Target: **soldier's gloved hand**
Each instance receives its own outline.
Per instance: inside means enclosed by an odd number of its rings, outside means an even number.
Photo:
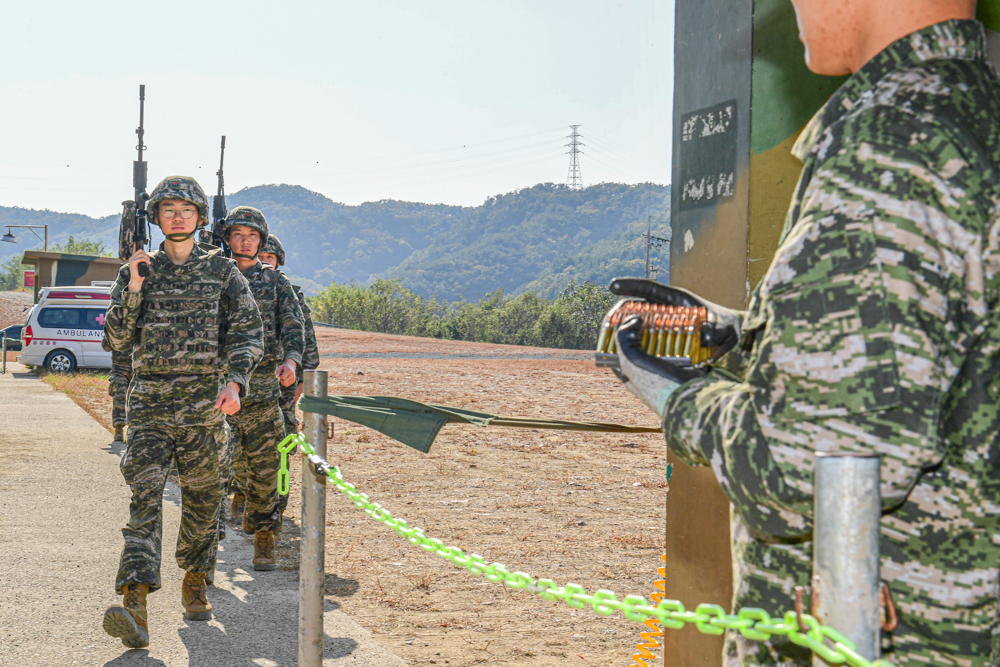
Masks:
[[[701,345],[712,349],[713,359],[719,358],[738,344],[741,334],[742,315],[737,311],[712,303],[684,289],[665,285],[652,280],[640,278],[616,278],[610,283],[609,290],[616,295],[638,297],[653,303],[684,307],[704,307],[708,314],[708,321],[702,325]]]
[[[655,357],[646,353],[642,345],[642,318],[637,314],[626,319],[619,328],[616,335],[619,359],[620,373],[616,373],[628,389],[662,418],[666,402],[672,393],[682,384],[692,379],[705,377],[705,372],[691,366],[687,359]]]
[[[277,367],[275,374],[282,386],[287,387],[291,386],[296,381],[296,365],[294,361],[289,359]]]

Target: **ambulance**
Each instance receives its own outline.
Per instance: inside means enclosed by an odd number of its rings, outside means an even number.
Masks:
[[[110,286],[87,287],[42,287],[38,303],[31,308],[22,331],[22,354],[16,358],[25,365],[44,366],[53,372],[65,373],[80,368],[110,368],[112,364],[111,354],[102,348],[106,312],[110,304]]]

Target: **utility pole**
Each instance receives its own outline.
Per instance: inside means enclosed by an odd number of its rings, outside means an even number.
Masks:
[[[567,138],[571,141],[565,146],[571,149],[568,153],[571,157],[567,178],[567,184],[570,189],[577,190],[583,189],[582,180],[579,161],[580,147],[584,145],[580,142],[581,136],[578,131],[580,124],[575,125],[571,125],[571,134]]]
[[[651,247],[659,248],[670,243],[670,239],[651,235],[651,214],[647,214],[647,232],[642,235],[646,245],[645,279],[651,278],[650,263],[650,253]]]

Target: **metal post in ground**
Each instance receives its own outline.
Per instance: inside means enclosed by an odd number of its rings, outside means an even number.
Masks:
[[[300,559],[298,666],[303,667],[322,667],[324,631],[323,619],[324,605],[325,569],[326,481],[316,476],[306,457],[303,454]],[[315,449],[317,455],[326,459],[327,423],[326,415],[305,412],[304,417],[304,437]],[[308,370],[304,372],[304,393],[309,396],[323,398],[328,394],[328,371]]]
[[[0,374],[6,374],[6,352],[7,336],[5,331],[0,336],[0,354],[2,354],[2,362],[0,362]]]
[[[879,594],[879,529],[881,512],[880,489],[880,461],[878,455],[853,452],[816,453],[815,480],[815,514],[813,551],[812,606],[813,614],[821,624],[831,626],[856,643],[858,653],[869,661],[880,657],[881,612]],[[813,667],[826,667],[827,663],[814,654]]]

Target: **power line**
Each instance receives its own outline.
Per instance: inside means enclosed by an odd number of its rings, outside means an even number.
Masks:
[[[580,147],[584,145],[580,140],[581,136],[578,132],[579,124],[575,125],[571,125],[571,134],[567,137],[571,142],[565,146],[570,148],[569,154],[571,158],[567,178],[567,184],[571,190],[581,190],[583,187],[579,161]]]
[[[652,247],[661,248],[664,244],[669,247],[670,239],[651,235],[651,215],[647,213],[647,231],[641,236],[644,240],[646,247],[645,276],[647,279],[651,277],[650,270],[650,252]]]

